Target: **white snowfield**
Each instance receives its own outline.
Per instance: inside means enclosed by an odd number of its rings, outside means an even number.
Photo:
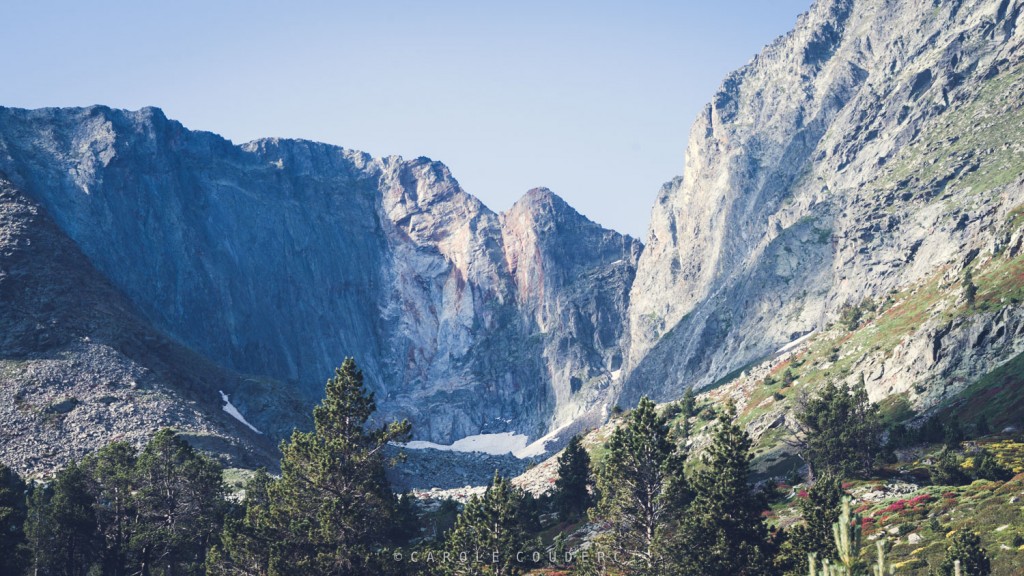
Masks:
[[[470,436],[460,439],[448,446],[427,441],[412,441],[401,446],[411,449],[431,449],[460,452],[481,452],[494,455],[513,453],[526,447],[528,440],[528,436],[511,432],[484,434]]]
[[[225,403],[223,410],[240,422],[258,434],[262,434],[263,433],[248,422],[246,420],[237,409],[229,400],[229,396],[222,391],[218,391],[222,399]]]
[[[399,446],[410,449],[430,449],[460,452],[480,452],[492,455],[512,454],[517,457],[522,459],[540,456],[546,453],[545,445],[549,442],[557,440],[557,433],[564,429],[564,426],[529,444],[528,436],[511,432],[473,435],[460,439],[449,445],[436,444],[432,442],[415,440]]]
[[[817,330],[812,330],[812,331],[798,338],[778,349],[775,353],[776,355],[784,353],[789,351],[793,349],[801,344],[805,342],[811,337],[816,334]]]

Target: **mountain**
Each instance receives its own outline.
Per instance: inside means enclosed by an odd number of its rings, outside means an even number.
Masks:
[[[866,379],[873,400],[900,394],[915,408],[927,408],[949,398],[1024,349],[1020,326],[1024,312],[1014,294],[1021,282],[996,283],[1016,271],[1024,187],[1021,136],[1024,131],[1021,1],[820,0],[798,20],[796,28],[728,77],[692,127],[683,176],[665,185],[655,204],[649,236],[630,295],[630,341],[620,402],[627,406],[643,393],[668,401],[690,386],[706,387],[735,377],[802,335],[816,342],[849,311],[878,310],[882,320],[854,339],[830,342],[841,362],[824,378]],[[987,305],[969,310],[963,303],[962,277],[971,269]]]
[[[223,369],[153,330],[130,301],[93,267],[75,244],[62,233],[44,209],[6,180],[0,179],[0,350],[0,393],[5,400],[0,406],[0,426],[4,431],[0,460],[29,474],[42,473],[118,439],[141,445],[160,427],[173,425],[195,445],[223,456],[228,465],[248,467],[274,464],[274,442],[248,428],[224,411],[217,391],[260,385],[257,379]],[[291,401],[286,393],[276,400],[283,405]]]
[[[806,393],[825,380],[865,381],[872,399],[919,412],[962,405],[1019,389],[1024,337],[1024,138],[1023,0],[818,0],[787,34],[726,79],[692,126],[682,175],[665,185],[655,202],[647,243],[598,227],[545,188],[530,191],[505,213],[496,213],[462,189],[444,165],[427,159],[377,158],[352,150],[301,140],[263,139],[238,146],[212,133],[190,131],[152,107],[133,112],[102,107],[30,110],[0,108],[0,169],[11,210],[0,231],[6,243],[0,261],[6,293],[37,294],[26,304],[3,304],[4,323],[19,326],[1,340],[6,389],[12,396],[43,391],[31,410],[62,413],[67,399],[104,378],[77,374],[83,364],[116,365],[98,341],[128,357],[162,394],[195,402],[197,426],[243,442],[279,438],[307,421],[325,380],[346,355],[358,359],[384,418],[409,417],[417,439],[446,444],[476,434],[511,432],[551,438],[600,423],[613,405],[629,407],[642,395],[671,401],[692,385],[741,402],[741,416],[759,437],[789,417],[788,393],[766,391],[780,372],[789,371]],[[68,353],[80,361],[50,366],[52,377],[39,384],[19,363],[42,361]],[[221,391],[260,435],[225,416]],[[996,418],[1002,423],[1024,416],[1022,405]],[[37,451],[52,450],[59,436],[40,439]],[[116,391],[132,387],[123,377],[111,380]],[[146,396],[125,391],[124,402]]]
[[[211,133],[189,131],[151,107],[135,112],[93,108],[36,110],[0,109],[0,172],[48,213],[95,267],[156,330],[228,371],[257,375],[266,382],[258,386],[212,382],[205,394],[213,402],[222,388],[249,422],[277,438],[308,421],[309,408],[321,397],[323,383],[345,356],[356,357],[378,399],[382,417],[410,418],[417,438],[446,443],[472,434],[512,430],[538,436],[557,423],[596,409],[621,361],[628,291],[642,247],[637,240],[598,227],[547,190],[532,190],[506,214],[496,214],[461,189],[444,165],[427,159],[373,158],[363,153],[306,141],[268,139],[237,146]],[[295,395],[297,403],[277,402],[281,395]]]

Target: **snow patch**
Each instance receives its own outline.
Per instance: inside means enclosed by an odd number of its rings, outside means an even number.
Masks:
[[[511,432],[483,434],[466,437],[456,441],[450,445],[442,445],[427,441],[413,441],[400,445],[406,448],[413,449],[432,449],[445,451],[466,452],[481,452],[493,455],[499,455],[512,453],[521,458],[525,456],[519,456],[518,452],[527,448],[528,436]]]
[[[620,379],[622,371],[621,369],[610,372],[613,381],[618,382]]]
[[[246,420],[237,409],[229,400],[229,396],[222,391],[218,391],[225,405],[221,408],[234,418],[258,434],[262,434],[263,433],[248,422]]]
[[[546,444],[558,441],[560,433],[570,425],[566,424],[559,427],[532,443],[520,450],[514,452],[514,455],[519,458],[528,458],[541,456],[547,453]]]
[[[785,345],[776,351],[776,354],[781,354],[787,352],[791,350],[799,345],[804,342],[817,332],[813,330],[805,335],[800,337]]]

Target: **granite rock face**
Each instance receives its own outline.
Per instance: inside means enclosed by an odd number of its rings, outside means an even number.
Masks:
[[[223,369],[151,328],[135,307],[91,265],[75,244],[60,231],[45,210],[7,181],[0,179],[0,351],[0,427],[3,431],[0,460],[28,475],[44,474],[115,439],[141,445],[160,427],[173,426],[194,444],[221,457],[229,466],[276,466],[275,445],[267,436],[254,433],[223,411],[217,389],[231,394],[264,386],[262,381]],[[275,401],[282,406],[289,404],[288,392],[282,390]]]
[[[231,399],[251,423],[278,436],[288,433],[321,396],[323,383],[345,356],[355,356],[377,396],[382,417],[410,417],[417,437],[443,443],[481,432],[515,430],[537,436],[561,420],[594,407],[605,397],[611,373],[620,365],[629,287],[641,249],[639,241],[599,228],[548,191],[531,191],[508,214],[498,215],[461,189],[444,165],[427,159],[373,158],[363,153],[312,142],[270,139],[237,146],[213,134],[188,130],[152,108],[131,112],[94,107],[82,109],[0,110],[0,171],[51,213],[58,226],[155,327],[226,369],[264,376],[289,388],[300,398],[301,414],[279,405],[266,390],[241,391]]]
[[[665,185],[654,207],[649,236],[630,295],[630,340],[621,400],[626,406],[643,393],[670,400],[688,386],[703,387],[769,356],[784,343],[833,323],[842,307],[911,287],[942,272],[954,279],[976,257],[991,258],[1004,224],[1024,200],[1021,107],[1024,103],[1022,2],[1011,0],[935,2],[928,0],[820,0],[798,21],[795,30],[774,42],[746,66],[730,75],[692,127],[683,176]],[[913,377],[921,382],[943,371],[931,367]],[[880,395],[907,384],[872,391]]]

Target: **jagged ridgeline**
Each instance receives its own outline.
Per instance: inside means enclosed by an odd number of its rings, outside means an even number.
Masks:
[[[621,364],[628,291],[642,246],[636,239],[599,227],[545,189],[532,190],[506,212],[497,215],[460,188],[445,166],[427,159],[374,158],[359,152],[305,141],[263,140],[237,146],[213,134],[190,131],[152,108],[131,112],[96,107],[80,109],[0,110],[0,167],[10,201],[31,206],[32,218],[57,224],[45,231],[84,254],[81,264],[95,270],[110,294],[74,296],[72,289],[30,297],[46,276],[12,273],[3,277],[8,290],[25,294],[26,305],[4,307],[9,323],[28,326],[5,340],[4,388],[22,396],[30,415],[67,396],[82,405],[61,415],[69,427],[102,437],[111,431],[95,425],[92,407],[102,400],[78,391],[72,366],[40,368],[43,358],[79,356],[102,371],[114,370],[105,359],[82,348],[87,341],[125,353],[89,323],[69,328],[63,315],[89,305],[101,322],[118,323],[127,313],[109,303],[117,298],[151,334],[135,344],[148,354],[173,345],[194,352],[220,369],[204,377],[205,390],[188,385],[196,413],[220,413],[224,395],[255,429],[278,438],[307,423],[309,409],[321,398],[323,380],[346,354],[358,358],[384,418],[410,418],[417,438],[445,443],[482,432],[516,431],[539,437],[555,419],[567,420],[599,409]],[[8,271],[18,258],[38,267],[49,256],[22,213],[11,213],[5,229],[24,233],[5,235]],[[8,407],[15,435],[27,434],[38,420]],[[158,383],[172,389],[184,387],[176,375],[160,375]],[[156,368],[137,358],[137,372],[149,376]],[[124,379],[100,376],[101,384],[122,388]]]
[[[190,425],[210,438],[280,438],[306,419],[333,367],[346,355],[357,358],[384,418],[409,417],[417,439],[446,443],[478,433],[512,431],[535,437],[573,421],[596,425],[614,405],[631,407],[644,393],[660,401],[678,398],[686,387],[732,382],[725,390],[740,401],[740,416],[760,440],[786,418],[788,393],[760,385],[770,375],[809,390],[827,380],[865,382],[870,399],[919,410],[963,399],[1008,395],[991,419],[1002,426],[1023,413],[1015,396],[1020,376],[1006,364],[1024,350],[1021,247],[1024,218],[1024,87],[1020,1],[821,0],[798,20],[796,28],[728,77],[693,126],[682,176],[666,185],[656,200],[646,245],[589,221],[547,190],[533,190],[506,212],[496,214],[462,189],[443,165],[426,159],[376,158],[351,150],[304,141],[268,139],[237,146],[211,133],[190,131],[155,109],[0,109],[0,168],[8,201],[30,209],[6,210],[0,260],[4,332],[0,384],[15,401],[0,407],[11,437],[28,440],[2,448],[52,464],[121,433],[145,435],[155,424]],[[49,245],[59,244],[89,276],[75,282],[89,289],[36,296],[50,274],[64,276],[63,268],[41,268]],[[160,422],[122,426],[128,415],[159,411]],[[46,221],[52,240],[40,244],[30,223]],[[252,429],[223,413],[225,397]],[[777,350],[806,335],[782,360],[774,361]],[[129,319],[138,337],[115,339]]]
[[[623,406],[646,392],[664,400],[678,397],[686,385],[706,386],[733,379],[744,370],[758,383],[770,370],[779,378],[788,366],[770,361],[784,345],[804,335],[811,355],[794,359],[793,376],[813,386],[831,377],[852,384],[864,378],[872,400],[900,397],[917,410],[946,401],[1023,350],[1020,302],[1024,153],[1024,77],[1020,2],[844,1],[817,1],[796,27],[727,79],[695,123],[687,150],[685,175],[665,187],[655,206],[650,232],[630,298],[630,343]],[[771,409],[771,391],[756,397],[767,425],[778,423],[785,411]],[[971,270],[977,298],[973,306],[964,301],[963,278]]]

